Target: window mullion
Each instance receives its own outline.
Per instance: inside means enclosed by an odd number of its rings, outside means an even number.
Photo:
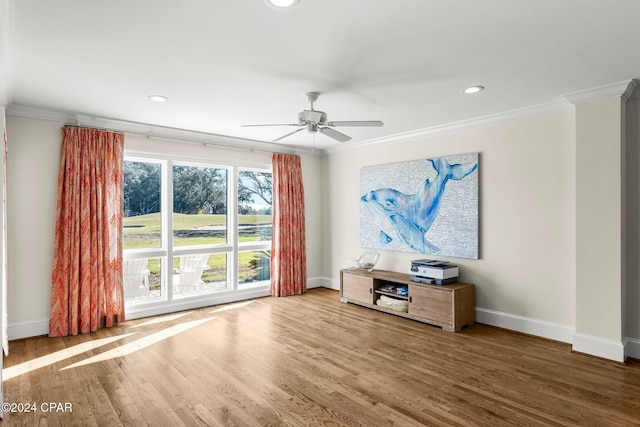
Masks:
[[[236,166],[232,166],[230,169],[228,191],[228,207],[227,211],[228,225],[228,234],[230,237],[230,242],[233,248],[230,257],[230,264],[228,271],[230,283],[233,290],[237,290],[239,278],[238,269],[239,265],[238,254],[239,243],[238,220],[238,203],[237,199],[238,189],[238,170]]]
[[[162,211],[163,221],[163,246],[167,251],[167,256],[165,260],[165,273],[166,296],[168,300],[172,300],[174,288],[173,279],[173,217],[173,164],[172,160],[168,160],[164,164],[165,168],[163,172],[163,207]]]

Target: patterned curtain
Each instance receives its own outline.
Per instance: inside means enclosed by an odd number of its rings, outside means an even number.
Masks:
[[[271,278],[270,293],[274,296],[287,296],[304,293],[307,289],[306,274],[305,220],[304,211],[304,193],[300,157],[296,155],[278,154],[273,154],[272,158],[273,170],[273,232],[271,256]]]
[[[124,134],[99,130],[66,126],[62,128],[63,139],[58,180],[58,195],[50,309],[49,336],[53,337],[92,332],[102,327],[109,327],[124,320],[124,298],[122,282],[123,167]]]

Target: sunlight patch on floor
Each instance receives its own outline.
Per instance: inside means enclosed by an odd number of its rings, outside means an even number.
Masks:
[[[217,317],[209,317],[172,326],[164,330],[140,338],[135,341],[128,343],[108,351],[73,364],[61,369],[65,370],[104,361],[129,355],[152,345],[190,329],[198,326]]]
[[[239,303],[229,304],[211,311],[208,313],[210,314],[237,309],[245,307],[250,304],[254,302],[255,302],[255,300],[251,300],[249,301],[241,302]]]
[[[136,332],[116,336],[94,340],[81,343],[69,348],[62,350],[10,367],[3,369],[2,376],[2,380],[8,380],[38,369],[57,363],[64,360],[113,342],[136,334]]]

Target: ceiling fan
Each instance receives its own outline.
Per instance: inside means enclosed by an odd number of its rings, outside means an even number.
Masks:
[[[305,128],[311,133],[315,133],[319,132],[340,142],[344,142],[348,141],[352,138],[332,128],[335,127],[347,126],[374,127],[379,127],[383,126],[383,121],[327,121],[327,115],[324,111],[314,110],[313,105],[319,96],[319,92],[307,92],[305,95],[310,104],[310,109],[298,113],[298,123],[288,124],[260,124],[240,125],[244,127],[273,126],[295,126],[300,128],[271,141],[276,142],[281,140],[305,129]]]

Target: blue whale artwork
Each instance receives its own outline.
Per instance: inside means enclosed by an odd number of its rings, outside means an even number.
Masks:
[[[465,258],[478,258],[478,153],[468,154],[361,168],[361,246],[370,248],[443,255]]]

